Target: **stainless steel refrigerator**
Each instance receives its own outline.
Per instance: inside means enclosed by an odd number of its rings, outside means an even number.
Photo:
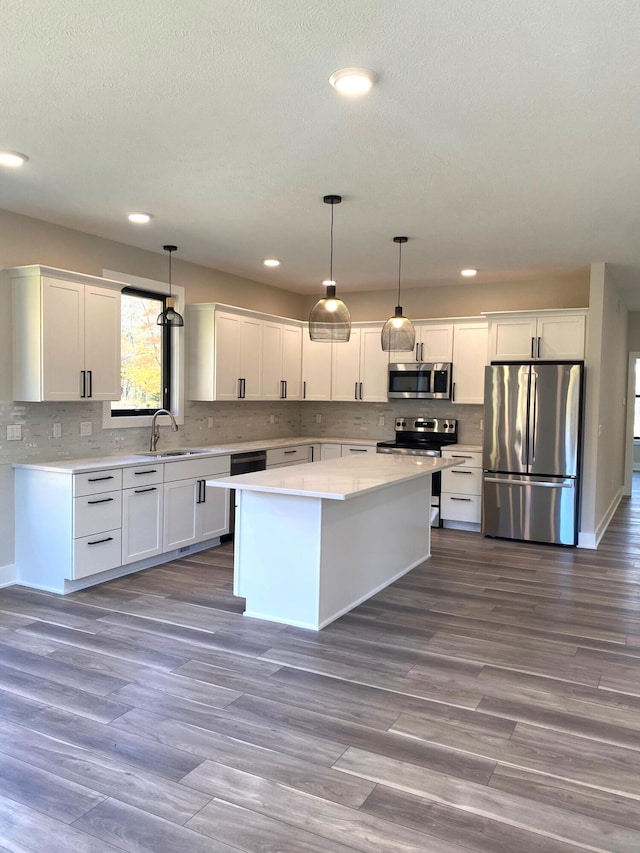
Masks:
[[[494,364],[485,368],[485,413],[483,463],[484,468],[482,530],[484,535],[573,546],[577,543],[583,378],[583,365],[579,363]]]

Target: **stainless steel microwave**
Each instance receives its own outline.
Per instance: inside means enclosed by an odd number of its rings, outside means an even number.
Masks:
[[[442,363],[394,363],[389,365],[388,380],[388,399],[400,398],[435,399],[451,399],[451,381],[452,363],[440,362]]]

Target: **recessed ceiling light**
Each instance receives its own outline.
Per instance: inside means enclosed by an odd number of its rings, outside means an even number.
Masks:
[[[140,212],[132,212],[128,214],[128,220],[135,224],[148,224],[152,217],[151,214]]]
[[[16,168],[21,166],[28,161],[28,157],[26,155],[16,152],[5,150],[0,150],[0,166],[12,168]]]
[[[277,267],[281,264],[280,260],[273,258],[268,258],[264,259],[263,264],[268,267]]]
[[[461,270],[461,275],[465,277],[473,277],[478,273],[477,269],[469,268]]]
[[[329,79],[330,84],[341,94],[355,96],[363,95],[369,92],[377,79],[375,73],[365,68],[360,68],[352,67],[338,70],[331,75]]]

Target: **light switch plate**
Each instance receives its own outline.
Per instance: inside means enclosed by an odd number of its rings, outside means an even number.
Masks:
[[[60,438],[62,433],[61,424],[57,422],[53,424],[52,433],[54,439]]]
[[[384,426],[385,424],[385,419],[384,415],[380,415],[378,418],[378,425],[380,426]]]
[[[315,416],[315,422],[316,424],[320,424],[322,420],[322,415],[319,413],[318,412]]]
[[[7,424],[7,441],[18,440],[22,440],[21,428],[21,424]]]
[[[80,422],[80,436],[92,436],[92,422]]]
[[[209,429],[213,428],[214,422],[213,417],[209,416],[207,419],[207,426]]]

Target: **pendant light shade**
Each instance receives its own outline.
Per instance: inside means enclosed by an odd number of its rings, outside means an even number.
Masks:
[[[169,253],[169,274],[168,278],[169,288],[169,295],[166,299],[165,308],[158,316],[157,321],[157,325],[164,326],[169,326],[180,327],[184,326],[184,322],[183,317],[174,309],[175,301],[171,293],[171,265],[172,253],[177,250],[177,246],[171,245],[164,245],[163,249]]]
[[[317,302],[312,309],[309,316],[309,333],[311,341],[328,342],[349,342],[351,330],[351,321],[350,314],[344,302],[336,297],[336,287],[333,278],[333,215],[334,205],[341,203],[341,196],[335,195],[325,195],[322,200],[327,204],[331,205],[330,260],[330,278],[323,283],[327,288],[326,295]]]
[[[403,310],[400,303],[401,265],[402,245],[408,241],[407,236],[397,236],[392,239],[399,245],[398,280],[398,302],[396,306],[394,315],[385,324],[381,333],[381,340],[382,350],[386,352],[395,351],[412,351],[415,344],[415,329],[412,322],[403,315]]]

